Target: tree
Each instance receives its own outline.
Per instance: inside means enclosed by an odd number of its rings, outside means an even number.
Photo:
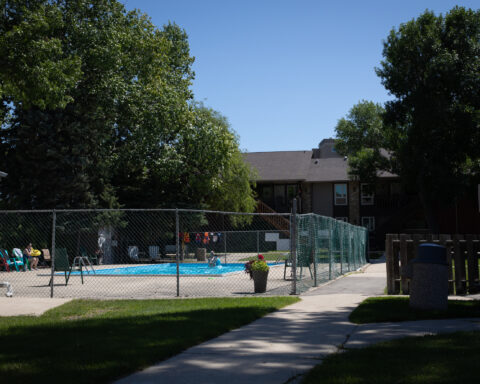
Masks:
[[[384,139],[381,144],[390,154],[387,169],[400,175],[404,183],[417,188],[431,231],[438,232],[436,213],[440,207],[450,204],[462,194],[472,179],[480,157],[480,55],[480,12],[456,7],[444,16],[436,16],[429,11],[391,31],[384,44],[383,54],[384,58],[376,72],[385,87],[396,98],[386,103],[382,131]]]
[[[226,118],[218,112],[194,101],[189,107],[189,122],[170,141],[161,129],[149,131],[138,130],[136,139],[140,142],[150,141],[159,145],[144,148],[138,162],[128,163],[139,152],[129,153],[139,148],[135,145],[118,155],[115,182],[116,189],[120,191],[120,201],[126,206],[131,206],[133,202],[141,201],[144,206],[155,207],[172,207],[176,206],[189,207],[252,212],[256,206],[250,182],[253,178],[251,170],[243,161],[238,145],[238,139],[230,127]],[[163,156],[158,156],[158,151],[164,151]],[[143,136],[148,133],[148,140]],[[130,167],[135,164],[135,168]]]
[[[362,100],[357,104],[353,106],[346,117],[339,120],[335,128],[337,139],[335,145],[337,152],[348,157],[349,175],[353,178],[359,178],[366,182],[373,183],[376,181],[377,170],[385,170],[389,168],[389,162],[382,150],[385,146],[384,131],[382,116],[384,112],[384,108],[379,104],[369,101]]]
[[[237,190],[245,192],[245,199],[230,206],[251,209],[252,192],[249,188],[247,171],[238,164],[238,141],[222,115],[193,102],[193,94],[190,88],[194,77],[191,67],[194,59],[190,54],[187,34],[175,24],[169,24],[158,30],[147,16],[136,11],[128,12],[117,0],[0,0],[3,10],[0,20],[0,125],[0,163],[9,176],[0,185],[3,206],[9,208],[38,209],[42,208],[149,207],[215,207],[215,200],[209,199],[218,188],[226,188],[226,182],[238,182],[239,174],[245,177]],[[237,178],[226,177],[234,167],[238,172]]]

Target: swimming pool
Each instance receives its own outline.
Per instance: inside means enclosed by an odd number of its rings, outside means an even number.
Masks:
[[[176,276],[176,263],[166,263],[164,264],[151,264],[138,266],[122,267],[99,269],[95,269],[95,275],[106,276],[144,275],[153,275]],[[230,263],[223,265],[213,267],[209,267],[207,263],[183,263],[179,265],[179,275],[202,276],[221,276],[233,273],[244,272],[244,263]],[[84,270],[83,275],[93,275],[93,272]],[[73,271],[71,275],[79,275],[80,271]],[[271,266],[279,265],[282,263],[267,263]]]

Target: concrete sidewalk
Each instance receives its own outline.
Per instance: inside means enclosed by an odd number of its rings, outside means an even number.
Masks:
[[[39,316],[48,310],[63,304],[73,299],[55,298],[41,298],[19,297],[0,297],[0,316],[13,316],[30,315]]]
[[[344,344],[357,326],[348,322],[349,313],[368,296],[381,295],[386,285],[385,263],[369,265],[363,273],[354,273],[311,291],[302,296],[302,301],[266,316],[250,324],[192,348],[174,357],[118,381],[117,383],[204,383],[273,383],[280,384],[307,371],[317,364],[326,355],[336,351],[339,346]]]

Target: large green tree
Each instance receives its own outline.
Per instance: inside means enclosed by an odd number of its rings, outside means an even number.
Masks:
[[[376,181],[377,171],[389,169],[390,165],[389,161],[384,150],[385,142],[383,120],[384,109],[381,105],[370,101],[363,100],[357,104],[354,105],[345,118],[341,118],[338,122],[335,128],[337,139],[335,146],[338,153],[348,156],[349,174],[352,178],[361,178],[363,181],[373,183]]]
[[[187,34],[175,24],[169,24],[160,29],[156,28],[146,16],[137,11],[127,12],[122,4],[115,0],[0,0],[0,101],[0,163],[9,176],[0,185],[3,206],[11,208],[25,208],[144,207],[186,206],[193,207],[215,207],[215,202],[209,197],[228,181],[237,182],[232,178],[226,178],[224,171],[238,165],[238,142],[221,115],[193,102],[191,87],[194,76]],[[252,192],[242,178],[243,204],[237,204],[238,209],[251,207]]]
[[[462,194],[474,177],[480,154],[480,11],[456,7],[443,16],[429,11],[391,31],[384,44],[383,54],[384,58],[376,72],[385,87],[395,98],[386,103],[382,129],[383,139],[380,143],[390,154],[389,169],[402,177],[403,182],[416,187],[424,207],[426,218],[432,231],[437,232],[438,228],[436,213],[440,207],[450,204]]]

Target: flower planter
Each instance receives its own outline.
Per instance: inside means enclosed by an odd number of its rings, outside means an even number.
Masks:
[[[268,277],[268,272],[270,271],[252,271],[252,276],[254,283],[254,292],[257,293],[262,293],[266,292],[267,281]]]

